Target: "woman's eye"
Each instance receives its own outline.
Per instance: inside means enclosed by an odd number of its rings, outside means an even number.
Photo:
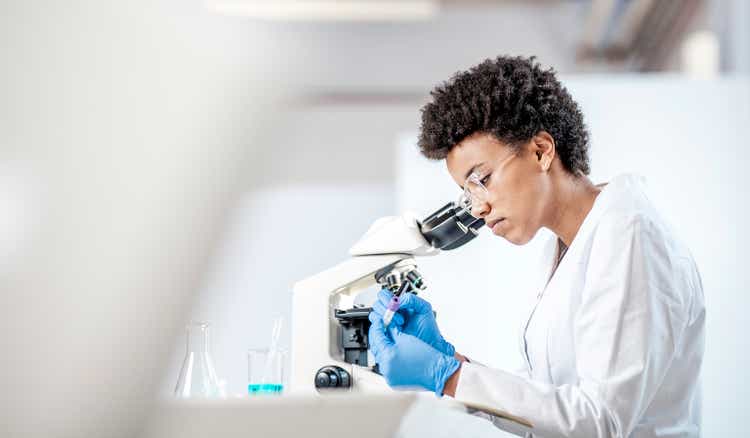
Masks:
[[[482,184],[486,186],[490,178],[491,174],[487,174],[489,175],[484,176],[480,181]]]

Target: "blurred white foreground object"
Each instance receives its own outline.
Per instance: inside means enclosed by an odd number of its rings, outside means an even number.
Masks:
[[[185,438],[215,436],[225,438],[254,436],[263,437],[348,438],[355,435],[360,438],[375,438],[394,437],[403,418],[415,400],[414,394],[363,395],[302,396],[265,397],[210,401],[180,400],[166,400],[160,404],[144,435],[145,438],[177,437]]]

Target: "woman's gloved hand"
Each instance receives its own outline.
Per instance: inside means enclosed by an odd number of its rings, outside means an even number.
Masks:
[[[439,330],[430,303],[412,293],[405,293],[400,296],[400,308],[393,316],[390,325],[397,327],[404,333],[418,338],[446,355],[453,356],[455,352],[454,346],[445,340]],[[373,305],[373,310],[370,314],[370,321],[373,322],[375,317],[381,321],[393,294],[385,288],[378,293],[378,298]]]
[[[385,378],[388,384],[393,387],[417,387],[432,391],[441,396],[446,382],[460,366],[460,362],[452,356],[442,353],[416,337],[400,331],[398,327],[391,325],[386,329],[381,318],[374,318],[369,331],[370,349],[379,365],[380,372]]]

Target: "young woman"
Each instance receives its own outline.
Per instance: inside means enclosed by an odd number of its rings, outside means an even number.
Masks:
[[[520,246],[530,241],[542,226],[557,235],[549,243],[536,304],[530,309],[520,343],[527,368],[519,373],[488,368],[468,360],[441,336],[428,302],[407,293],[402,299],[402,306],[388,329],[383,327],[382,314],[391,295],[382,290],[371,314],[370,345],[383,375],[391,386],[417,386],[472,404],[508,414],[526,423],[525,434],[546,437],[697,437],[700,433],[699,373],[703,356],[705,311],[701,281],[695,264],[687,248],[676,238],[649,201],[638,178],[625,175],[598,186],[589,181],[588,135],[580,109],[552,71],[543,69],[532,58],[496,57],[458,74],[432,91],[432,100],[423,109],[419,147],[427,158],[444,160],[453,179],[464,192],[460,202],[476,217],[482,218],[494,234]],[[492,417],[499,428],[511,424]]]

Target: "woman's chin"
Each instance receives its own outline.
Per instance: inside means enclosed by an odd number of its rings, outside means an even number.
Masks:
[[[506,240],[511,243],[517,246],[521,246],[526,244],[527,242],[528,244],[528,240],[512,239],[514,238],[505,237]]]
[[[502,233],[494,233],[503,238],[507,241],[517,246],[521,246],[526,244],[532,240],[534,236],[534,234],[520,232],[516,229],[507,229]]]

